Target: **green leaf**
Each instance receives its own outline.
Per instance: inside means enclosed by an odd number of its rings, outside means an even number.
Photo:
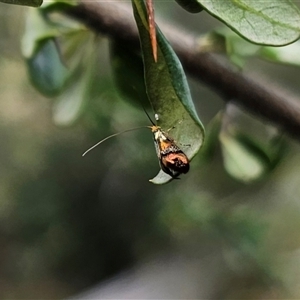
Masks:
[[[226,52],[232,62],[242,68],[247,59],[255,56],[267,60],[277,63],[287,64],[289,65],[300,66],[300,42],[299,40],[289,45],[283,47],[261,46],[250,43],[232,31],[227,28],[219,28],[207,34],[202,36],[198,39],[198,43],[202,50],[203,51],[220,52]]]
[[[43,1],[44,0],[0,0],[0,2],[7,3],[7,4],[11,4],[27,6],[38,7],[42,5]]]
[[[249,42],[238,35],[236,33],[225,27],[219,28],[211,32],[204,36],[198,41],[202,48],[202,43],[208,50],[213,51],[216,49],[216,51],[221,50],[222,52],[226,51],[226,53],[232,62],[238,66],[238,67],[242,68],[246,62],[248,58],[255,56],[258,53],[262,46],[257,45]],[[208,43],[209,47],[207,45]]]
[[[77,5],[79,2],[79,0],[49,0],[45,2],[44,3],[41,8],[43,11],[48,13],[52,11],[59,11],[64,10]]]
[[[198,13],[203,10],[203,8],[199,3],[197,0],[175,0],[179,5],[187,11],[191,13]]]
[[[229,134],[222,133],[220,136],[220,141],[222,145],[222,150],[225,170],[233,177],[238,180],[245,182],[249,182],[257,179],[264,175],[268,167],[268,163],[263,157],[258,155],[258,151],[253,151],[252,147],[250,147],[237,139],[233,136]]]
[[[65,21],[65,19],[55,18],[55,22],[51,21],[50,15],[45,13],[43,9],[37,9],[33,10],[29,10],[26,21],[25,32],[22,41],[22,52],[26,60],[31,81],[38,90],[47,96],[54,96],[61,92],[71,72],[66,67],[67,64],[70,68],[70,70],[74,70],[78,62],[73,63],[75,55],[74,54],[79,48],[80,42],[86,31],[83,31],[81,26],[74,22]],[[74,51],[70,51],[70,48],[75,48]],[[62,53],[65,48],[66,53]]]
[[[47,96],[53,96],[59,93],[62,89],[67,79],[69,74],[68,69],[64,65],[61,60],[60,55],[53,39],[47,39],[39,44],[39,48],[32,57],[26,60],[29,74],[31,80],[34,86],[43,94]]]
[[[82,31],[86,31],[83,26],[76,22],[67,18],[59,18],[56,14],[56,17],[51,20],[50,8],[47,9],[50,4],[46,4],[45,8],[33,9],[28,11],[26,18],[25,29],[24,34],[22,38],[22,42],[21,47],[22,53],[25,58],[29,58],[33,56],[38,49],[40,48],[40,44],[44,43],[45,40],[63,36],[64,37],[68,37]],[[59,5],[56,1],[57,5]]]
[[[146,9],[143,1],[137,0],[133,0],[133,5],[134,13],[139,32],[143,56],[145,73],[145,81],[148,97],[154,111],[158,116],[158,124],[164,131],[174,127],[169,133],[176,142],[183,150],[190,160],[196,155],[203,143],[204,139],[204,129],[202,124],[197,115],[190,93],[186,78],[180,62],[173,50],[157,26],[158,56],[158,62],[154,62],[149,35]],[[173,179],[161,170],[158,175],[150,181],[156,184],[163,184],[168,182]]]
[[[54,24],[47,22],[44,15],[41,10],[35,9],[37,10],[29,10],[26,17],[25,32],[22,39],[22,43],[21,47],[22,49],[22,53],[25,58],[30,58],[34,56],[34,55],[39,49],[45,40],[54,38],[60,35],[60,31]]]
[[[68,126],[74,123],[78,118],[81,114],[82,110],[83,110],[86,97],[85,98],[86,88],[86,82],[84,75],[76,81],[73,81],[71,85],[57,98],[53,108],[53,120],[56,125],[61,126]]]
[[[219,137],[223,156],[224,166],[226,170],[233,178],[246,183],[259,179],[266,175],[276,166],[283,156],[285,147],[283,141],[274,129],[265,125],[258,121],[247,116],[234,106],[232,105],[227,105],[226,115],[224,115],[222,129]]]
[[[213,157],[219,144],[219,136],[221,129],[223,112],[221,110],[220,112],[216,114],[206,127],[206,138],[205,143],[201,151],[201,155],[204,159],[206,161],[211,160]]]
[[[139,107],[141,107],[141,102],[146,109],[149,105],[144,79],[144,74],[143,63],[142,59],[141,54],[136,52],[136,49],[132,49],[127,45],[122,42],[114,40],[110,42],[110,47],[111,63],[115,82],[118,88],[122,95],[132,103],[133,103]]]
[[[203,6],[206,11],[226,24],[233,30],[248,40],[254,43],[267,45],[280,46],[292,43],[300,37],[300,13],[297,7],[289,0],[266,1],[244,0],[197,0]]]
[[[259,54],[261,58],[269,60],[274,62],[277,63],[290,64],[288,65],[300,66],[300,41],[296,41],[296,42],[290,45],[283,47],[261,47]]]
[[[68,82],[69,84],[64,92],[57,97],[53,109],[53,119],[55,124],[59,126],[70,126],[76,122],[85,110],[86,106],[86,103],[94,97],[94,90],[96,89],[97,98],[99,95],[99,79],[98,75],[99,69],[94,67],[99,63],[98,53],[94,50],[99,47],[99,40],[95,39],[93,35],[88,35],[85,40],[84,54],[80,62],[73,71],[72,76]]]

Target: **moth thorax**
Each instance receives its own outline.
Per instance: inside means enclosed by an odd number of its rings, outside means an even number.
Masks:
[[[154,136],[155,140],[159,140],[163,141],[168,140],[167,136],[160,130],[157,130],[154,134]]]

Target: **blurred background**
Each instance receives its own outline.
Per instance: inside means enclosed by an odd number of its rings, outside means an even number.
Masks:
[[[167,185],[156,186],[147,181],[155,176],[159,169],[151,133],[144,129],[119,136],[108,141],[83,158],[82,153],[97,141],[113,133],[132,127],[148,125],[148,120],[139,106],[123,99],[117,91],[110,65],[108,40],[90,33],[97,64],[92,65],[98,70],[92,80],[98,83],[86,99],[79,117],[69,123],[58,98],[45,97],[35,90],[29,79],[26,65],[20,49],[26,15],[31,8],[0,4],[1,25],[0,30],[0,141],[0,298],[7,299],[120,298],[184,298],[257,299],[300,298],[300,258],[300,180],[299,173],[300,159],[298,143],[280,135],[284,142],[284,147],[278,163],[257,180],[243,181],[228,175],[224,167],[224,151],[216,140],[213,121],[219,111],[225,109],[224,102],[200,82],[189,79],[192,94],[199,116],[208,129],[207,146],[192,162],[190,172]],[[269,82],[299,95],[299,67],[278,65],[252,57],[244,66],[244,72],[256,77],[267,78]],[[157,16],[198,34],[222,25],[206,14],[191,15],[184,11],[174,2],[157,2]],[[275,129],[235,107],[226,107],[229,116],[232,111],[246,127],[256,132],[273,132]]]

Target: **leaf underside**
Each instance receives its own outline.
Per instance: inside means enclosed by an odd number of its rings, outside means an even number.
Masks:
[[[300,37],[300,14],[299,10],[291,1],[287,0],[274,1],[258,0],[197,0],[203,7],[206,11],[227,25],[233,30],[251,42],[264,45],[279,46],[290,44]]]
[[[42,5],[43,1],[44,0],[0,0],[0,2],[2,2],[8,4],[20,5],[25,6],[38,7]]]

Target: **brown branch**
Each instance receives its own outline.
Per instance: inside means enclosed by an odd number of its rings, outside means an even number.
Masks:
[[[262,117],[286,132],[292,137],[300,138],[300,104],[289,96],[279,95],[277,91],[274,91],[274,87],[267,86],[235,71],[222,63],[214,56],[210,54],[199,53],[199,47],[195,44],[196,37],[180,32],[176,29],[169,28],[161,22],[158,22],[163,31],[179,57],[186,72],[210,86],[215,91],[226,101],[233,101],[247,110]],[[119,1],[89,1],[83,0],[78,6],[73,8],[68,11],[68,15],[79,20],[97,32],[110,36],[111,38],[118,39],[136,46],[139,44],[138,32],[130,9]]]

